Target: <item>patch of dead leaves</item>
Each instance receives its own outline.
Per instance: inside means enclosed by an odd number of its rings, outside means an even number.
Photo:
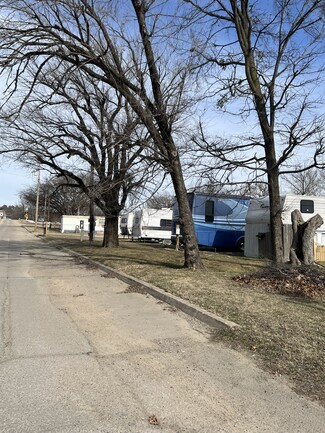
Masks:
[[[159,425],[159,421],[157,417],[155,416],[157,415],[150,415],[148,418],[148,420],[149,424],[154,425]]]
[[[265,291],[274,292],[285,295],[309,298],[317,298],[325,296],[325,270],[316,266],[302,266],[296,267],[287,265],[285,266],[271,266],[263,268],[262,270],[251,274],[243,274],[233,277],[233,280],[236,281],[242,285],[248,285],[252,288],[264,289]]]
[[[147,292],[144,286],[143,286],[139,284],[131,284],[125,289],[123,293],[135,293],[146,294]]]

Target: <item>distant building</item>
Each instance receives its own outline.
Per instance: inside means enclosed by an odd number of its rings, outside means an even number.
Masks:
[[[61,233],[69,232],[73,232],[78,233],[82,229],[88,233],[89,227],[88,221],[90,216],[62,215],[61,220]],[[101,217],[95,216],[96,224],[95,228],[95,232],[104,232],[105,217]]]
[[[0,210],[0,220],[5,219],[6,219],[6,212],[4,210]]]

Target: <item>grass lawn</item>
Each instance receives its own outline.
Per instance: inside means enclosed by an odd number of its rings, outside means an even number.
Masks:
[[[202,307],[207,310],[241,325],[240,329],[229,331],[216,331],[211,338],[216,341],[221,341],[238,350],[244,351],[254,358],[259,364],[276,375],[286,375],[295,390],[325,404],[325,298],[311,299],[281,295],[268,292],[263,289],[240,284],[232,280],[234,276],[255,271],[264,266],[265,261],[245,258],[235,253],[231,254],[210,252],[202,252],[205,270],[192,272],[183,268],[183,253],[160,244],[132,242],[127,240],[122,240],[119,247],[111,250],[101,248],[99,238],[90,246],[86,236],[84,242],[80,242],[80,235],[62,234],[51,231],[47,236],[48,240],[58,245],[64,246],[104,264],[155,285]]]

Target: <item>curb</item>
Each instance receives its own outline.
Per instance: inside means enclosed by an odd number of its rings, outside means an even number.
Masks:
[[[122,281],[130,285],[135,285],[143,287],[148,294],[180,310],[190,316],[206,324],[211,327],[221,330],[240,328],[240,325],[209,312],[191,303],[165,291],[153,285],[126,274],[108,266],[104,265],[81,254],[64,247],[58,247],[52,244],[55,247],[73,256],[80,258],[84,262],[95,266],[105,272],[113,275]]]

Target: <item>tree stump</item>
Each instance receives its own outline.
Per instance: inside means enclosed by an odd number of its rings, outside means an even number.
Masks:
[[[302,217],[300,211],[296,209],[292,212],[291,217],[292,222],[293,238],[290,250],[290,263],[296,266],[305,265],[311,265],[314,261],[314,236],[316,231],[324,222],[321,216],[318,214],[311,218],[305,222]]]

